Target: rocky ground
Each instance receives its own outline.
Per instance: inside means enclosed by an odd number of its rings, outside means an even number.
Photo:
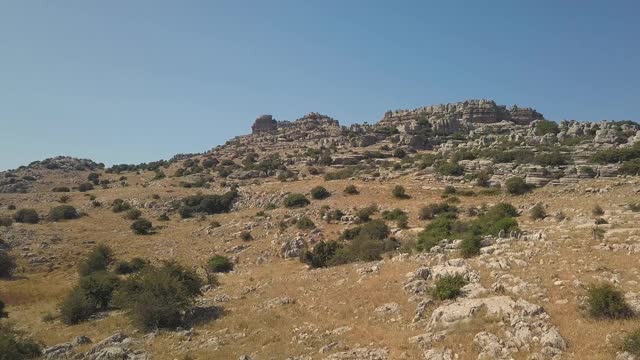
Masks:
[[[443,359],[633,359],[619,349],[623,338],[638,327],[637,319],[595,320],[584,311],[586,290],[591,284],[610,283],[623,291],[629,305],[640,313],[639,255],[640,249],[640,213],[633,205],[640,201],[640,178],[619,173],[620,164],[595,163],[590,156],[602,149],[630,148],[638,138],[637,127],[603,123],[589,135],[595,123],[563,123],[556,132],[535,136],[536,124],[543,116],[533,109],[499,107],[492,102],[470,102],[387,113],[378,125],[341,128],[334,119],[313,113],[296,122],[279,122],[265,115],[256,122],[253,135],[237,138],[207,153],[180,156],[163,163],[107,169],[91,161],[60,157],[1,174],[0,215],[13,216],[15,209],[33,208],[43,217],[66,196],[65,202],[82,213],[80,219],[0,226],[0,244],[19,260],[15,277],[0,281],[0,295],[15,326],[43,345],[46,359]],[[172,258],[198,271],[214,253],[230,257],[236,265],[232,272],[219,275],[219,286],[206,287],[182,328],[142,332],[132,325],[122,309],[99,313],[90,320],[70,327],[56,318],[58,304],[78,278],[76,265],[98,242],[110,245],[119,260],[141,256],[154,262]],[[446,239],[426,253],[415,250],[415,239],[430,220],[420,220],[420,207],[442,202],[444,189],[452,185],[463,191],[457,197],[462,219],[471,218],[471,210],[507,201],[517,207],[520,232],[485,237],[478,257],[462,258],[459,239]],[[408,214],[408,226],[399,229],[393,221],[387,222],[399,246],[376,261],[312,269],[297,259],[303,251],[337,237],[359,220],[357,210],[375,203],[381,211],[399,208]],[[497,161],[493,158],[454,159],[455,153],[500,145],[504,135],[517,144],[508,149],[535,149],[534,153],[554,152],[543,146],[556,147],[567,154],[566,163],[549,165]],[[221,194],[236,187],[239,195],[230,212],[182,219],[178,210],[184,197],[198,193]],[[129,221],[109,207],[115,199],[123,199],[154,223],[153,235],[133,235]],[[462,295],[454,300],[436,300],[430,291],[437,280],[449,274],[460,274],[466,281]],[[323,185],[332,196],[293,210],[282,205],[287,193],[303,193],[311,200],[310,189]],[[431,155],[463,166],[462,174],[443,174],[436,163],[421,167],[420,162]],[[520,196],[507,193],[505,179],[519,175],[536,188]],[[316,228],[303,230],[290,225],[305,215],[312,220]],[[529,210],[540,203],[547,216],[532,220]],[[92,190],[77,190],[96,172],[99,179]],[[486,170],[491,177],[481,187],[473,175]],[[409,196],[402,199],[391,194],[395,185],[402,185]],[[339,219],[327,220],[326,207],[344,212]],[[443,131],[441,135],[421,132],[425,116],[432,131]],[[360,192],[354,196],[343,192],[347,185],[355,185]],[[334,179],[325,175],[346,170],[351,172]],[[594,218],[604,219],[594,237]],[[51,192],[54,187],[70,187],[70,192]],[[576,143],[561,145],[567,137],[579,138]],[[463,130],[467,136],[460,140],[455,134]],[[379,127],[400,129],[395,134]],[[596,204],[604,213],[594,215]],[[270,162],[275,153],[281,161]],[[167,214],[169,221],[157,220]]]

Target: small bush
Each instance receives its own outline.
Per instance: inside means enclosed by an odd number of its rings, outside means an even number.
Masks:
[[[159,328],[174,328],[182,324],[182,314],[191,308],[197,295],[201,294],[200,289],[203,284],[202,279],[194,272],[174,262],[167,262],[160,267],[148,266],[142,271],[126,279],[114,294],[114,304],[126,310],[133,323],[144,330]]]
[[[240,239],[244,241],[249,241],[253,240],[253,237],[249,231],[241,231],[239,235]]]
[[[114,261],[113,252],[108,246],[101,244],[95,246],[89,254],[88,254],[86,259],[82,261],[79,265],[78,271],[81,276],[85,276],[95,272],[107,271],[108,266]]]
[[[519,195],[524,194],[531,190],[531,186],[525,182],[524,178],[518,177],[511,177],[505,181],[505,186],[508,193],[514,195]]]
[[[55,207],[51,209],[48,215],[48,219],[55,222],[63,220],[68,220],[75,219],[79,217],[77,210],[73,206],[69,205],[61,205]]]
[[[158,221],[168,221],[170,220],[170,216],[169,218],[168,214],[164,213],[162,214],[158,217]]]
[[[228,258],[224,256],[220,255],[217,255],[210,257],[207,263],[207,270],[214,273],[225,273],[229,272],[233,270],[234,266],[233,262]]]
[[[92,183],[86,182],[88,183],[83,183],[78,186],[78,191],[83,192],[89,191],[94,189],[94,185]]]
[[[126,211],[123,217],[127,220],[135,220],[139,219],[142,214],[140,210],[134,208]]]
[[[632,354],[636,356],[640,356],[640,329],[634,331],[627,335],[623,341],[622,350]]]
[[[448,195],[452,194],[456,194],[456,188],[452,186],[448,185],[450,186],[446,186],[443,191],[443,194]]]
[[[151,222],[149,220],[142,218],[140,218],[136,220],[131,224],[131,228],[135,234],[141,235],[145,235],[150,234],[151,231],[153,226]]]
[[[315,228],[315,224],[314,223],[309,217],[305,216],[303,216],[298,219],[296,223],[296,227],[301,230],[310,230]]]
[[[311,251],[307,251],[302,255],[301,260],[305,263],[313,268],[317,268],[326,267],[329,265],[329,261],[335,256],[337,250],[341,248],[340,244],[334,241],[327,242],[321,242],[314,247]]]
[[[481,240],[477,237],[473,237],[469,238],[466,238],[462,241],[460,249],[461,255],[465,258],[470,258],[476,256],[480,254],[481,244]]]
[[[311,189],[311,195],[313,199],[320,200],[325,199],[331,196],[331,193],[325,188],[321,186],[318,186]]]
[[[557,123],[552,121],[544,120],[540,120],[536,122],[535,127],[535,135],[542,136],[542,135],[551,134],[556,134],[560,131]]]
[[[603,284],[590,287],[587,293],[587,304],[590,315],[596,318],[608,318],[613,319],[628,318],[633,316],[633,311],[625,301],[622,292],[609,284]]]
[[[16,222],[21,223],[35,224],[39,222],[39,216],[37,212],[33,209],[20,209],[15,213],[13,217]]]
[[[22,334],[12,329],[11,324],[0,324],[0,359],[5,360],[12,360],[35,359],[41,357],[41,348],[37,343],[27,338],[24,338]]]
[[[367,222],[371,220],[371,216],[378,211],[378,209],[376,205],[370,205],[370,206],[363,208],[359,209],[356,211],[356,215],[361,222]]]
[[[68,325],[76,324],[86,320],[97,311],[96,303],[88,298],[80,287],[74,287],[61,303],[59,307],[62,322]]]
[[[16,263],[15,258],[7,253],[6,251],[0,250],[0,278],[10,278],[13,274],[16,268]]]
[[[424,220],[430,220],[434,218],[438,215],[447,213],[454,217],[458,210],[455,206],[451,205],[448,203],[440,203],[438,204],[430,204],[422,208],[419,213],[419,219]]]
[[[454,299],[462,295],[463,295],[462,288],[467,284],[467,280],[460,274],[454,275],[447,275],[442,277],[435,282],[435,286],[431,291],[432,296],[438,300],[447,300]]]
[[[439,164],[436,169],[441,175],[450,176],[460,176],[464,174],[464,168],[456,162],[444,162],[440,164]]]
[[[355,195],[359,194],[359,192],[355,185],[349,185],[345,187],[344,192],[346,194],[351,195]]]
[[[5,310],[4,312],[5,305],[4,302],[0,299],[0,319],[9,317],[8,316],[8,314]]]
[[[477,185],[481,187],[488,187],[490,184],[491,175],[484,171],[476,174],[475,178],[476,182],[476,186]]]
[[[597,204],[593,206],[591,212],[593,216],[601,216],[605,214],[605,212],[600,205]]]
[[[0,216],[0,226],[8,227],[12,225],[13,224],[13,220],[11,217],[5,216]]]
[[[392,190],[392,195],[396,198],[402,199],[406,199],[410,197],[406,194],[406,191],[404,187],[400,185],[396,185]]]
[[[82,290],[90,303],[94,303],[99,308],[103,310],[107,309],[108,306],[111,301],[112,295],[114,291],[120,283],[120,279],[117,275],[106,272],[96,272],[80,278],[79,286]]]
[[[355,170],[350,168],[346,168],[344,169],[343,169],[331,172],[327,172],[324,176],[324,180],[327,181],[338,180],[347,179],[353,176],[354,176]]]
[[[633,159],[635,160],[630,160],[623,162],[619,169],[619,173],[629,175],[635,176],[640,175],[640,159]]]
[[[302,194],[295,193],[293,194],[289,194],[284,200],[284,205],[288,208],[299,208],[304,207],[310,204],[310,201]]]
[[[52,190],[52,192],[70,192],[70,188],[68,187],[63,186],[61,187],[54,187]]]
[[[121,199],[115,199],[112,204],[112,210],[114,213],[118,213],[131,209],[131,205],[127,202]]]
[[[130,261],[118,261],[114,266],[114,272],[121,275],[134,273],[142,270],[146,266],[148,265],[148,261],[144,259],[139,257],[135,257]]]
[[[535,220],[544,219],[547,215],[544,205],[541,203],[539,203],[530,209],[529,214],[532,220]]]

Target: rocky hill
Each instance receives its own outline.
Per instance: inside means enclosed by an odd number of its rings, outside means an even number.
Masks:
[[[502,106],[487,100],[470,100],[458,103],[386,112],[378,122],[345,126],[329,116],[313,112],[293,121],[281,121],[268,114],[259,116],[248,133],[202,153],[177,155],[167,160],[107,167],[89,160],[57,156],[0,174],[0,358],[89,359],[286,359],[290,360],[483,359],[637,359],[639,355],[640,273],[637,260],[640,249],[640,125],[630,121],[552,122],[532,108]]]

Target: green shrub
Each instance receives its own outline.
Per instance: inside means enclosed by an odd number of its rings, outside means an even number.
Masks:
[[[406,191],[404,187],[400,185],[396,185],[392,190],[392,195],[396,198],[402,199],[406,199],[410,197],[406,194]]]
[[[76,324],[86,320],[97,311],[97,304],[86,296],[84,291],[79,287],[74,287],[64,299],[59,306],[60,313],[62,322],[68,325]]]
[[[70,192],[70,188],[68,187],[62,186],[60,187],[54,187],[52,190],[52,192]]]
[[[470,237],[462,240],[460,248],[461,254],[464,258],[470,258],[480,254],[481,244],[481,240],[477,237]]]
[[[183,205],[179,211],[180,215],[184,218],[188,218],[199,213],[213,215],[211,214],[225,213],[231,210],[233,203],[238,196],[237,191],[233,190],[221,195],[196,195],[187,197],[183,199]]]
[[[160,267],[148,266],[142,271],[133,275],[126,279],[114,294],[114,304],[126,310],[133,323],[144,330],[158,328],[174,328],[182,324],[182,314],[191,308],[197,295],[201,294],[200,289],[203,284],[202,279],[194,272],[174,262],[167,262]]]
[[[75,219],[79,217],[77,210],[73,206],[69,205],[61,205],[55,207],[51,209],[48,215],[48,219],[51,221],[58,222],[56,221]]]
[[[326,242],[321,242],[314,247],[311,251],[307,251],[302,255],[301,260],[305,263],[313,268],[317,268],[326,267],[329,265],[329,261],[335,256],[337,250],[341,248],[341,245],[334,241],[330,241]]]
[[[5,310],[4,312],[5,307],[5,303],[0,299],[0,319],[9,317],[8,316],[8,314]]]
[[[346,194],[351,195],[355,195],[359,194],[359,192],[355,185],[349,185],[345,187],[344,192]]]
[[[376,205],[371,205],[357,210],[356,212],[356,216],[358,217],[361,222],[367,222],[371,220],[371,216],[378,211],[378,209]]]
[[[456,194],[456,188],[452,186],[449,185],[445,187],[443,191],[443,194],[448,195],[452,194]]]
[[[633,176],[640,175],[640,159],[633,159],[635,160],[630,160],[623,162],[619,170],[621,174],[631,175]]]
[[[233,270],[234,266],[233,262],[228,258],[224,256],[220,255],[216,255],[208,259],[207,266],[207,270],[214,273],[225,273],[229,272]]]
[[[310,218],[306,216],[299,217],[296,223],[296,227],[301,230],[310,230],[315,228],[315,224],[314,223]]]
[[[464,174],[464,169],[462,166],[455,162],[443,162],[436,167],[437,172],[441,174],[441,175],[450,176],[460,176]]]
[[[395,209],[383,211],[381,215],[384,220],[395,221],[397,221],[403,219],[407,219],[407,214],[402,210],[398,208],[395,208]]]
[[[640,142],[636,142],[633,147],[625,148],[617,148],[601,150],[595,153],[592,157],[592,161],[596,163],[604,164],[611,163],[623,163],[628,161],[632,161],[636,160],[640,158]]]
[[[113,251],[107,246],[103,244],[97,244],[82,262],[78,266],[78,271],[81,276],[85,276],[97,272],[106,271],[108,267],[114,260]]]
[[[422,207],[419,213],[419,219],[424,220],[430,220],[434,218],[440,214],[452,214],[449,216],[455,216],[458,211],[457,207],[453,206],[448,203],[440,203],[438,204],[430,204],[426,206]]]
[[[491,176],[488,172],[484,171],[477,173],[475,177],[476,183],[477,186],[484,187],[488,187],[490,183]]]
[[[249,231],[241,231],[239,235],[240,239],[244,241],[249,241],[253,240],[253,237]]]
[[[394,149],[393,156],[400,159],[407,157],[405,156],[407,155],[405,150],[401,148]]]
[[[343,169],[331,172],[327,172],[324,176],[324,180],[326,181],[339,180],[347,179],[353,176],[354,176],[355,170],[351,168],[346,168],[344,169]]]
[[[167,213],[165,213],[161,214],[158,218],[158,221],[169,221],[170,219],[170,218]]]
[[[0,226],[8,227],[12,225],[13,224],[13,220],[11,217],[5,216],[0,216]]]
[[[16,268],[16,263],[15,258],[5,251],[0,250],[0,278],[9,278],[13,275]]]
[[[608,318],[613,319],[628,318],[633,316],[633,311],[625,301],[622,292],[609,284],[591,286],[588,290],[587,295],[587,304],[590,315],[596,318]]]
[[[89,301],[90,302],[96,304],[97,307],[103,310],[107,309],[112,297],[112,295],[120,282],[120,278],[116,275],[106,272],[96,272],[80,278],[79,286],[82,290]]]
[[[16,222],[21,223],[35,224],[39,222],[39,216],[35,209],[20,209],[15,213],[13,217]]]
[[[557,123],[552,121],[544,120],[540,120],[536,122],[535,126],[535,130],[534,130],[536,135],[541,136],[548,134],[556,134],[560,131]]]
[[[454,275],[446,275],[436,280],[434,288],[431,290],[431,294],[435,299],[440,300],[448,300],[457,298],[463,294],[462,288],[467,284],[467,280],[460,274]]]
[[[81,192],[84,192],[89,191],[94,189],[94,185],[92,183],[86,182],[88,183],[83,183],[78,186],[78,190]]]
[[[131,224],[131,228],[135,234],[140,235],[149,235],[153,227],[152,223],[148,220],[143,218],[140,218],[136,220]]]
[[[595,220],[595,224],[598,225],[608,224],[608,223],[605,219],[601,218],[596,218]]]
[[[543,219],[547,216],[545,208],[543,204],[539,203],[530,209],[529,213],[532,220],[536,220]]]
[[[622,350],[636,356],[640,356],[640,329],[634,331],[627,335],[623,341]]]
[[[128,220],[135,220],[139,219],[142,214],[140,210],[134,208],[126,211],[123,217]]]
[[[121,199],[115,199],[112,204],[112,210],[114,213],[118,213],[131,209],[131,205],[127,202]]]
[[[117,274],[129,274],[134,273],[140,271],[147,265],[148,265],[148,261],[142,258],[136,257],[129,261],[119,261],[115,263],[114,268],[114,272]]]
[[[20,332],[13,330],[10,324],[0,324],[0,360],[14,360],[35,359],[41,357],[41,348],[37,343],[23,336]]]
[[[284,200],[284,205],[288,208],[299,208],[304,207],[310,204],[310,201],[302,194],[296,193],[292,193],[294,194],[289,194]]]
[[[317,186],[317,187],[312,188],[310,192],[313,199],[320,200],[325,199],[331,196],[331,193],[325,188],[321,186]]]
[[[569,160],[568,156],[565,155],[557,151],[552,151],[554,152],[537,154],[534,158],[534,163],[543,166],[558,166],[567,165]]]
[[[531,185],[527,184],[523,178],[515,176],[517,177],[512,177],[506,180],[505,185],[506,189],[509,194],[515,195],[519,195],[524,194],[531,190]]]

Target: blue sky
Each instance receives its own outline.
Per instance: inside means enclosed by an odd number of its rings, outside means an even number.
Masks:
[[[367,1],[216,1],[112,0],[20,1],[0,0],[0,171],[55,155],[86,157],[108,164],[146,162],[170,157],[176,153],[204,151],[236,135],[248,133],[255,116],[267,112],[279,119],[293,120],[313,110],[327,114],[345,123],[378,121],[386,110],[479,98],[495,99],[499,104],[533,106],[552,120],[640,119],[640,21],[640,3],[636,1]]]

